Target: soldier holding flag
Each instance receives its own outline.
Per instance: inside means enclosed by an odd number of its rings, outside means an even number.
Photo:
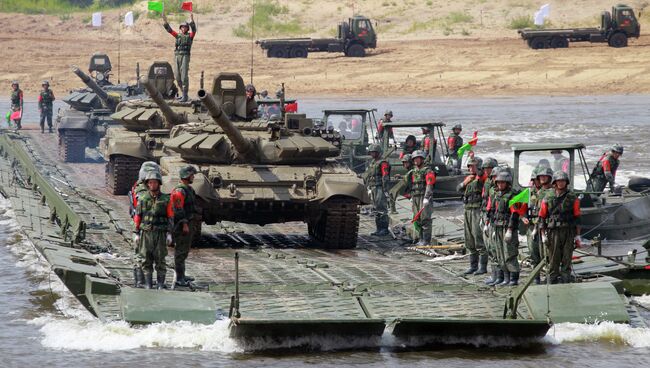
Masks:
[[[11,112],[8,120],[13,120],[16,125],[16,130],[21,129],[21,122],[23,107],[23,91],[19,87],[19,81],[12,81],[11,88],[12,86],[11,101]]]
[[[184,2],[182,8],[190,11],[190,23],[184,22],[179,25],[180,33],[173,30],[169,24],[163,10],[162,13],[162,18],[164,22],[163,26],[167,32],[175,38],[175,75],[179,89],[182,91],[182,97],[179,99],[184,102],[188,100],[189,79],[188,75],[189,71],[190,53],[194,38],[197,32],[197,28],[193,18],[192,7],[192,2]]]
[[[412,221],[417,232],[419,240],[418,245],[425,245],[431,243],[431,217],[432,213],[431,208],[431,203],[433,199],[433,193],[436,177],[434,171],[425,164],[426,152],[419,150],[414,152],[411,156],[415,167],[408,172],[405,179],[410,183],[408,188],[411,199],[413,212],[414,216]]]

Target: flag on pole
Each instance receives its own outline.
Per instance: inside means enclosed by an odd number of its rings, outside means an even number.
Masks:
[[[10,116],[10,120],[17,120],[22,118],[22,109],[19,109],[19,110],[12,112]]]
[[[130,11],[126,13],[124,17],[124,22],[125,26],[130,27],[134,25],[134,16],[132,11]]]
[[[534,24],[538,26],[542,26],[544,23],[545,18],[549,17],[550,13],[550,4],[543,4],[538,11],[534,13]]]
[[[417,232],[419,232],[422,228],[419,222],[419,218],[420,218],[422,213],[425,208],[424,206],[416,213],[411,222],[413,223],[414,229]]]
[[[164,9],[164,4],[163,2],[153,1],[149,1],[148,4],[148,10],[154,11],[159,13],[163,13]]]
[[[187,1],[189,2],[182,2],[181,9],[184,10],[191,12],[193,11],[193,5],[191,1]]]
[[[530,192],[528,187],[521,192],[513,197],[508,203],[509,207],[511,207],[516,204],[519,203],[524,203],[528,204],[529,200]]]
[[[100,12],[96,12],[92,14],[92,26],[95,27],[101,27],[102,25],[102,13]]]
[[[11,111],[7,112],[5,117],[6,119],[6,121],[9,125],[11,118],[11,112],[9,112]]]
[[[475,131],[473,135],[472,139],[470,139],[468,143],[465,144],[459,148],[457,153],[459,159],[463,159],[462,158],[466,151],[470,151],[477,143],[478,139],[477,135],[479,131]]]

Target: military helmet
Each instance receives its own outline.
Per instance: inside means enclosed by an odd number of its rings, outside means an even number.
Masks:
[[[553,170],[549,167],[538,167],[537,172],[537,177],[542,176],[548,176],[552,178],[554,174]]]
[[[148,171],[145,177],[145,183],[149,181],[150,180],[155,180],[159,181],[160,184],[162,184],[162,177],[159,171]]]
[[[410,154],[406,154],[402,156],[401,161],[402,162],[410,162],[412,159],[412,155]]]
[[[614,144],[611,149],[612,152],[616,152],[621,154],[622,155],[624,151],[624,147],[622,145],[618,144]]]
[[[495,166],[492,171],[490,177],[496,177],[502,170],[502,168],[498,166]]]
[[[42,85],[46,85],[49,86],[49,81],[45,80],[42,82]]]
[[[11,83],[12,87],[14,85],[19,86],[19,82],[17,80],[13,80]]]
[[[531,179],[532,180],[537,179],[538,173],[540,169],[539,167],[535,167],[531,172],[530,180]]]
[[[284,91],[282,89],[278,89],[276,92],[276,98],[280,99],[284,97]]]
[[[462,130],[462,126],[461,124],[457,124],[453,126],[452,130],[453,130],[457,129]]]
[[[422,133],[424,134],[428,134],[430,132],[430,128],[428,127],[421,127]]]
[[[151,161],[147,161],[142,164],[140,169],[139,172],[138,178],[140,181],[144,181],[146,177],[148,172],[155,171],[159,172],[160,171],[160,167],[159,166],[156,162]]]
[[[491,157],[487,157],[483,162],[483,168],[495,168],[498,164],[497,160]]]
[[[189,27],[189,23],[187,21],[183,21],[185,22],[180,23],[179,28],[184,27],[190,28]]]
[[[256,92],[256,90],[253,84],[247,84],[245,87],[246,92],[252,92],[254,95]]]
[[[557,180],[565,180],[569,185],[570,181],[568,174],[566,172],[559,170],[554,173],[552,177],[552,181],[553,185]]]
[[[496,182],[501,181],[503,181],[512,184],[512,176],[509,171],[505,170],[500,170],[495,180]]]
[[[483,162],[481,158],[476,156],[471,158],[467,161],[467,167],[474,165],[475,165],[477,170],[482,169],[483,165],[482,167]]]
[[[422,150],[415,150],[411,155],[411,156],[413,160],[418,157],[425,159],[426,157],[426,152]]]
[[[415,136],[413,135],[408,135],[405,140],[406,143],[407,141],[411,140],[415,143],[417,144],[417,140]]]
[[[267,90],[263,90],[260,92],[260,96],[265,97],[269,96],[268,95],[268,91]]]
[[[186,165],[179,170],[179,177],[182,179],[186,179],[193,175],[197,173],[197,171],[195,167],[191,165]]]
[[[392,117],[393,115],[393,114],[392,110],[386,110],[384,114],[384,116],[388,116]]]
[[[368,149],[368,152],[381,152],[381,147],[377,144],[371,144]]]

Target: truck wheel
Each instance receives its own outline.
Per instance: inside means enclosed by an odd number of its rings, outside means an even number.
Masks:
[[[551,48],[567,48],[568,46],[568,41],[566,38],[562,37],[553,37],[550,44]]]
[[[286,51],[284,48],[280,47],[272,47],[268,52],[267,56],[273,58],[285,58],[288,56]]]
[[[534,37],[530,43],[530,47],[535,50],[542,49],[546,48],[547,42],[546,38],[540,37],[536,37],[535,39]]]
[[[301,46],[297,46],[290,49],[290,57],[293,58],[306,58],[308,55],[308,51],[305,47]]]
[[[364,57],[366,53],[365,54],[365,50],[363,46],[359,44],[354,44],[349,47],[348,47],[346,55],[349,57]]]
[[[625,47],[628,45],[628,39],[626,35],[627,34],[622,33],[618,32],[620,33],[616,33],[611,36],[608,42],[609,46],[616,48],[620,48]]]

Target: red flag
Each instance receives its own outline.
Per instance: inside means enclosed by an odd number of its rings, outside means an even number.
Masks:
[[[12,120],[16,120],[21,119],[22,115],[22,109],[15,111],[11,114],[10,119]]]
[[[478,138],[478,131],[474,131],[472,139],[470,139],[468,143],[472,146],[475,146],[477,144]]]
[[[193,5],[191,1],[187,2],[182,2],[181,9],[191,12],[193,11]]]
[[[285,104],[285,112],[294,113],[298,111],[298,103],[296,102],[292,103],[289,103]]]

